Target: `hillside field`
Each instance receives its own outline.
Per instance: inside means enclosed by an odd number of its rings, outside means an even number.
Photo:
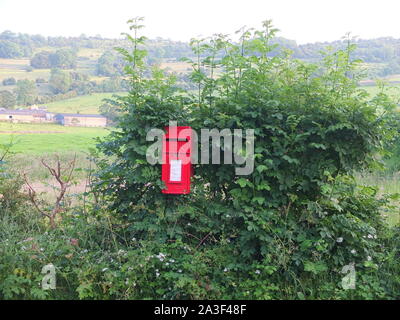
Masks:
[[[387,90],[387,94],[388,93],[395,98],[400,99],[400,84],[394,83],[388,83],[386,86]],[[362,87],[364,89],[370,94],[373,96],[379,93],[380,89],[378,86],[366,86]]]
[[[62,113],[70,113],[93,114],[99,114],[99,108],[103,103],[102,99],[111,98],[115,95],[126,95],[126,92],[119,92],[117,93],[94,93],[89,95],[79,96],[72,98],[53,102],[44,104],[49,112]]]
[[[12,149],[16,154],[33,155],[38,155],[52,153],[87,152],[89,148],[94,147],[96,143],[95,138],[100,137],[105,137],[108,133],[110,129],[104,128],[67,127],[55,124],[16,124],[0,122],[0,144],[6,144],[13,140],[14,145]]]

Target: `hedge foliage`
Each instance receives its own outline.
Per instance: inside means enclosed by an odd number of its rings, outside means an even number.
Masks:
[[[400,286],[399,267],[399,232],[386,225],[383,214],[393,214],[395,196],[378,195],[376,188],[356,185],[352,172],[376,165],[376,159],[386,142],[394,138],[389,124],[395,104],[383,94],[371,99],[358,85],[357,61],[351,61],[352,44],[339,51],[327,50],[321,65],[308,64],[291,58],[289,51],[273,57],[269,53],[275,48],[270,43],[276,32],[269,21],[264,22],[261,30],[240,30],[238,43],[223,35],[191,42],[196,58],[187,61],[194,67],[191,76],[196,91],[185,91],[175,86],[175,77],[153,67],[151,78],[146,77],[145,52],[142,48],[146,38],[140,36],[142,18],[130,20],[133,36],[127,35],[134,50],[118,49],[127,62],[125,70],[130,79],[130,94],[117,100],[120,113],[117,128],[99,146],[94,194],[97,201],[84,208],[73,208],[66,212],[59,229],[47,232],[33,219],[28,219],[30,228],[23,228],[10,217],[10,209],[3,210],[1,225],[10,231],[1,233],[0,262],[0,297],[12,298],[155,299],[398,299]],[[249,176],[235,176],[235,165],[195,165],[192,193],[184,196],[162,195],[161,167],[146,162],[147,134],[151,128],[165,128],[170,120],[199,129],[255,129],[255,171]],[[57,268],[58,289],[53,291],[38,290],[39,267],[51,261]],[[346,268],[355,267],[356,288],[345,290],[342,283]],[[26,210],[19,208],[20,215],[26,218]]]

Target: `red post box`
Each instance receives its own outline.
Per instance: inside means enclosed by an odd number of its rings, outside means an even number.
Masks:
[[[192,148],[192,131],[190,126],[176,126],[174,127],[165,127],[166,132],[163,137],[162,162],[162,180],[165,184],[165,189],[161,190],[163,194],[190,194],[190,181],[192,174],[191,154]]]

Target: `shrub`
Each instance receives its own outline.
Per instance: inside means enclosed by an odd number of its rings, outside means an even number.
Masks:
[[[15,78],[11,77],[9,78],[3,79],[2,83],[3,83],[4,86],[15,85],[16,85],[16,81]]]
[[[160,246],[167,251],[178,243],[192,251],[188,255],[195,261],[194,251],[207,255],[217,251],[226,256],[218,257],[232,273],[220,274],[223,264],[210,264],[209,274],[197,275],[201,282],[209,279],[209,287],[217,290],[225,298],[291,298],[295,297],[318,298],[367,298],[396,297],[396,293],[382,285],[377,267],[386,251],[378,241],[388,232],[380,213],[389,205],[390,198],[377,200],[374,189],[357,187],[352,178],[352,172],[372,164],[381,144],[391,133],[385,117],[379,117],[379,110],[391,111],[394,106],[385,95],[369,100],[367,93],[356,85],[359,78],[356,72],[358,62],[349,59],[354,46],[349,44],[346,50],[326,52],[322,65],[307,64],[291,59],[287,52],[269,58],[269,53],[276,47],[269,44],[276,31],[267,20],[260,31],[244,31],[239,44],[232,43],[223,36],[191,43],[198,58],[191,62],[194,70],[191,77],[197,88],[197,96],[188,92],[182,97],[173,79],[154,67],[151,79],[145,79],[144,50],[137,49],[130,53],[124,49],[118,49],[131,64],[125,68],[130,77],[131,90],[128,96],[119,99],[122,114],[115,132],[99,146],[109,160],[101,162],[98,187],[111,203],[110,208],[118,219],[128,223],[126,231],[134,238]],[[180,125],[189,125],[198,131],[202,128],[255,129],[255,170],[251,175],[240,177],[234,175],[234,165],[196,165],[192,194],[185,196],[167,196],[162,194],[161,169],[146,162],[147,132],[150,128],[163,128],[173,119]],[[358,290],[346,291],[341,288],[342,268],[354,264],[360,279]],[[200,287],[193,284],[183,289],[173,297],[205,297],[197,293]],[[158,280],[158,289],[150,296],[154,298],[165,297],[168,282]],[[143,44],[144,38],[131,38],[135,48]],[[216,58],[222,49],[226,53],[221,60]],[[141,29],[134,21],[131,29]],[[258,279],[262,279],[264,286],[259,287]],[[179,258],[183,261],[187,258],[183,253]],[[219,72],[218,77],[213,76],[217,68]]]

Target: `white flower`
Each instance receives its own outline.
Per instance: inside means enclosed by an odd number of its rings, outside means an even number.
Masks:
[[[372,237],[374,236],[370,234],[369,233],[367,237],[370,239],[374,238]]]
[[[161,262],[165,259],[166,255],[162,253],[160,253],[157,255],[156,256]]]
[[[260,274],[262,272],[260,270],[256,270],[255,272],[256,274]]]
[[[343,242],[343,237],[340,237],[336,239],[336,242],[340,243]]]
[[[191,226],[191,223],[187,223],[187,226]]]
[[[174,263],[176,261],[173,259],[168,260],[172,263]]]
[[[182,270],[180,269],[177,271],[180,273],[182,273]]]
[[[169,263],[167,261],[166,266],[169,266]]]
[[[107,271],[109,269],[107,268],[103,268],[102,271],[103,272]]]
[[[136,240],[136,238],[134,237],[131,239],[134,243]]]
[[[352,254],[356,254],[357,251],[354,249],[352,249],[351,252]]]
[[[160,273],[158,272],[156,272],[156,277],[159,277]]]
[[[373,260],[372,259],[371,256],[368,256],[367,259],[369,261]]]
[[[224,270],[224,272],[228,272],[229,271],[226,267]]]

